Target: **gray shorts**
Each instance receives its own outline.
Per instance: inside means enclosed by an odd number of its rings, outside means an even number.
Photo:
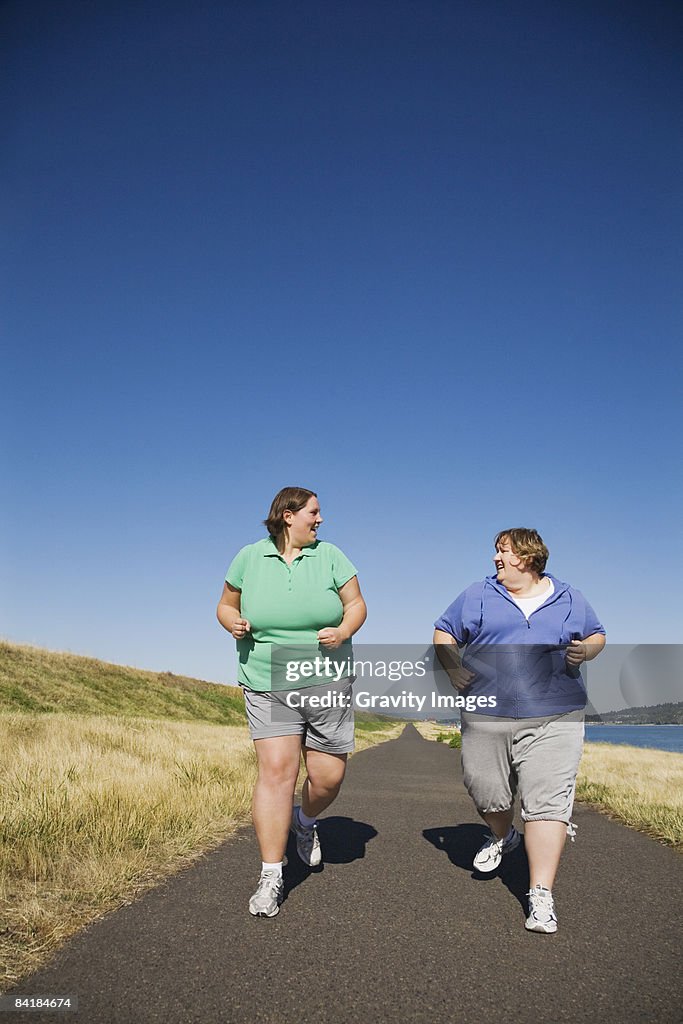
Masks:
[[[305,747],[333,754],[349,753],[354,750],[354,715],[352,689],[353,680],[347,678],[336,682],[306,687],[292,691],[259,692],[243,688],[251,738],[255,740],[290,735],[300,735]],[[318,701],[326,698],[333,706],[316,706]]]
[[[554,820],[569,823],[572,814],[576,777],[583,747],[584,710],[547,717],[523,719],[503,718],[462,712],[462,764],[465,785],[478,810],[484,813],[505,811],[511,807],[519,790],[523,821]]]

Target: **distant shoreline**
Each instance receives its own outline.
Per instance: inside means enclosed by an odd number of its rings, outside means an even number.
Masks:
[[[622,721],[598,721],[586,720],[585,726],[613,726],[639,728],[650,727],[681,727],[683,723],[661,722],[640,722],[638,723]]]

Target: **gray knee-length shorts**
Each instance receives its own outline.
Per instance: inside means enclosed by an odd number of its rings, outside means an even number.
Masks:
[[[255,740],[290,735],[301,735],[302,745],[312,749],[334,754],[351,753],[354,749],[354,712],[352,688],[353,679],[346,678],[338,682],[322,684],[304,688],[299,691],[284,691],[258,692],[243,688],[245,703],[251,738]],[[319,706],[320,698],[329,698],[331,706]]]
[[[462,760],[464,783],[478,810],[484,813],[508,811],[519,791],[523,821],[554,820],[570,823],[577,773],[583,747],[584,725],[584,710],[546,717],[522,719],[503,718],[462,712]]]

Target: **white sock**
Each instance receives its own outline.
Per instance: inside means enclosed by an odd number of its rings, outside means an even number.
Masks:
[[[261,871],[262,875],[265,871],[275,871],[281,876],[283,872],[283,861],[270,863],[268,862],[262,862],[262,867]]]
[[[300,823],[304,828],[308,829],[312,829],[313,825],[316,823],[317,819],[316,817],[310,817],[304,814],[301,807],[299,807],[298,812],[298,818]]]

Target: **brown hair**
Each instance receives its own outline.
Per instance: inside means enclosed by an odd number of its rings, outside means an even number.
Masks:
[[[297,512],[304,508],[311,497],[318,497],[313,491],[300,487],[284,487],[276,495],[273,500],[267,518],[263,521],[268,531],[281,553],[284,549],[284,538],[285,524],[282,516],[286,510]]]
[[[526,569],[540,575],[544,570],[550,553],[536,529],[522,528],[513,528],[500,531],[494,539],[494,548],[503,540],[508,540],[514,553],[522,559]]]

